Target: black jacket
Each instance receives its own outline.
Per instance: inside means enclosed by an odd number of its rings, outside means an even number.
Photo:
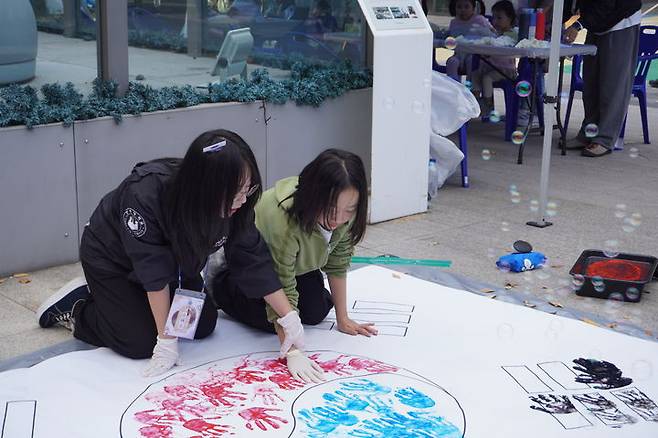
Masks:
[[[577,8],[580,12],[580,22],[588,31],[597,33],[607,31],[620,21],[631,16],[640,9],[642,4],[641,0],[577,0]],[[565,3],[565,9],[571,1],[568,0]]]

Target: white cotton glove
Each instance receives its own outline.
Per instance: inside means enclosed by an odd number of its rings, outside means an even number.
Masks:
[[[152,357],[146,367],[143,369],[142,374],[145,377],[151,377],[159,375],[169,370],[175,365],[180,365],[180,357],[178,351],[178,338],[165,339],[158,336],[156,344],[154,348]]]
[[[280,348],[280,357],[285,356],[288,351],[294,345],[300,350],[304,350],[304,330],[297,312],[295,311],[291,311],[281,318],[277,319],[277,323],[282,327],[285,336]]]
[[[307,383],[319,383],[325,380],[324,373],[322,369],[317,363],[310,359],[303,353],[299,350],[293,349],[286,354],[287,366],[292,377]]]

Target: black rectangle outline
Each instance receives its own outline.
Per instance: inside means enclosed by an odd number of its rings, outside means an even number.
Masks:
[[[553,391],[553,389],[536,374],[526,365],[509,365],[505,366],[501,366],[504,372],[505,372],[528,394],[540,394]],[[545,391],[533,392],[529,392],[526,388],[522,386],[520,382],[516,380],[512,374],[505,369],[507,367],[523,367],[527,369],[531,373],[542,383],[549,389]]]
[[[603,424],[608,427],[618,428],[624,425],[629,424],[634,424],[629,418],[629,422],[623,423],[619,423],[609,424],[604,421],[597,414],[597,413],[587,408],[587,406],[582,401],[575,399],[575,396],[574,399],[584,406],[586,410],[596,417]],[[617,410],[624,415],[629,416],[618,408],[616,404],[615,404],[610,400],[605,397],[599,392],[591,392],[589,393],[580,393],[575,395],[586,395],[596,394],[605,399],[614,405]]]
[[[388,312],[398,313],[402,313],[406,314],[414,312],[416,306],[412,304],[401,303],[389,302],[378,301],[362,300],[356,300],[353,302],[352,309],[353,311],[364,310],[382,310]],[[357,302],[367,303],[382,304],[393,304],[398,305],[411,306],[411,311],[400,311],[385,309],[363,307],[359,309],[355,307]]]
[[[620,401],[623,403],[630,409],[646,421],[651,421],[653,422],[655,420],[650,420],[646,418],[639,412],[629,405],[623,400],[616,395],[616,392],[621,392],[626,391],[630,389],[635,389],[639,392],[645,397],[656,405],[658,405],[656,402],[651,399],[638,388],[636,387],[626,387],[626,388],[615,390],[609,392],[613,395]]]
[[[542,362],[537,364],[537,367],[543,371],[548,377],[564,389],[572,391],[582,390],[585,388],[566,388],[545,370],[542,367],[543,364],[554,363],[560,363],[565,366],[568,370],[574,374],[574,376],[578,377],[578,374],[577,374],[567,365],[563,362],[559,361],[552,361],[548,362]],[[582,384],[589,388],[591,388],[591,386],[585,383],[577,382]]]
[[[33,438],[34,436],[35,421],[36,417],[37,400],[15,400],[6,402],[5,411],[3,418],[2,430],[0,433],[0,438],[13,438],[11,437],[5,437],[4,432],[5,434],[5,426],[7,418],[7,415],[10,403],[27,402],[33,402],[33,411],[32,424],[31,437]]]

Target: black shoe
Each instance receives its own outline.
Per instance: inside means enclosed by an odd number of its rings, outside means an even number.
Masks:
[[[593,143],[581,152],[581,155],[587,157],[601,157],[608,154],[612,153],[612,149],[609,149],[597,143]]]
[[[72,280],[61,288],[41,305],[37,311],[37,319],[40,326],[44,328],[51,327],[57,323],[72,331],[73,329],[73,319],[72,321],[73,310],[76,305],[85,301],[90,295],[86,281],[83,277],[79,277]]]

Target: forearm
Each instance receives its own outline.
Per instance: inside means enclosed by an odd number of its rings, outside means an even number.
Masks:
[[[157,291],[151,291],[147,292],[148,301],[156,324],[158,336],[162,338],[173,338],[170,336],[166,336],[164,333],[165,326],[170,307],[170,292],[168,284],[164,289]]]
[[[347,296],[346,290],[347,286],[346,277],[330,276],[329,274],[328,278],[328,282],[334,305],[337,319],[347,318]]]
[[[278,290],[265,296],[264,298],[266,302],[280,317],[284,316],[293,310],[293,309],[283,289]]]

